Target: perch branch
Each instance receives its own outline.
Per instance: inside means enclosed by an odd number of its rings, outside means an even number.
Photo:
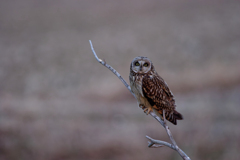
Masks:
[[[99,59],[93,47],[91,40],[89,40],[90,45],[93,53],[98,62],[102,64],[102,65],[106,67],[116,75],[122,82],[133,95],[135,98],[136,98],[132,91],[131,90],[130,86],[127,84],[127,83],[117,71],[105,62],[105,60],[103,60]]]
[[[164,120],[163,120],[153,112],[148,113],[159,122],[165,129],[172,143],[173,144],[168,143],[168,142],[152,139],[151,137],[147,136],[145,137],[151,142],[147,142],[149,143],[148,147],[154,148],[158,148],[164,146],[166,146],[172,149],[177,151],[181,157],[185,160],[191,160],[177,145],[173,137],[169,128]],[[134,94],[131,90],[130,86],[128,84],[122,77],[114,68],[107,64],[105,60],[103,60],[99,59],[93,47],[91,40],[89,40],[90,45],[93,53],[97,61],[114,73],[122,82],[132,94],[135,98],[136,98]]]

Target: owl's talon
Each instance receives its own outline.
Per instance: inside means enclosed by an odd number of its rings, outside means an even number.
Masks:
[[[145,106],[140,104],[139,103],[139,107],[143,109],[145,108]]]
[[[144,109],[144,113],[148,114],[147,115],[151,112],[153,111],[152,107],[151,107]]]

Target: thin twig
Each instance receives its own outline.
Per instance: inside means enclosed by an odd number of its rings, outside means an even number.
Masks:
[[[122,82],[132,94],[135,98],[136,98],[133,92],[132,92],[130,87],[127,83],[117,71],[109,65],[107,64],[105,60],[104,61],[98,58],[98,57],[93,47],[91,40],[89,40],[90,45],[93,53],[98,62],[105,66],[106,67],[116,75]]]
[[[154,145],[156,146],[154,148],[165,146],[166,146],[172,149],[176,150],[174,146],[175,145],[173,145],[169,143],[164,141],[156,140],[148,136],[146,136],[147,140],[148,138],[150,142],[149,143],[148,147],[152,147]],[[155,144],[160,144],[158,146]]]
[[[177,145],[174,139],[168,126],[167,125],[165,120],[163,120],[153,112],[148,113],[159,122],[165,129],[172,143],[173,144],[168,143],[168,142],[152,139],[151,137],[147,136],[145,137],[150,140],[148,147],[157,148],[164,146],[166,146],[177,151],[181,157],[185,160],[191,160]],[[93,53],[98,62],[102,64],[102,65],[106,67],[116,75],[122,82],[132,94],[135,98],[136,98],[134,94],[131,90],[130,86],[128,84],[117,71],[105,62],[105,59],[104,61],[98,58],[98,57],[93,47],[91,40],[89,40],[90,45]]]

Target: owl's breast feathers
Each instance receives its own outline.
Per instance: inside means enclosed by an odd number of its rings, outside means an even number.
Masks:
[[[145,75],[142,79],[142,90],[144,97],[146,97],[148,101],[154,109],[162,115],[163,111],[164,108],[165,112],[165,115],[167,120],[176,125],[177,124],[177,120],[179,120],[183,119],[182,115],[175,110],[176,107],[174,97],[167,85],[161,77],[155,72],[156,73]]]
[[[138,100],[140,97],[138,96],[144,97],[142,87],[142,79],[144,75],[143,74],[139,74],[137,73],[131,72],[131,76],[129,76],[130,84],[132,91],[135,95],[137,95]]]

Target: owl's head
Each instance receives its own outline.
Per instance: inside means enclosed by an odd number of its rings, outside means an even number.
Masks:
[[[153,65],[152,64],[151,60],[146,57],[138,56],[139,57],[135,57],[131,63],[130,69],[134,72],[136,73],[140,73],[141,74],[146,73],[154,69]]]

